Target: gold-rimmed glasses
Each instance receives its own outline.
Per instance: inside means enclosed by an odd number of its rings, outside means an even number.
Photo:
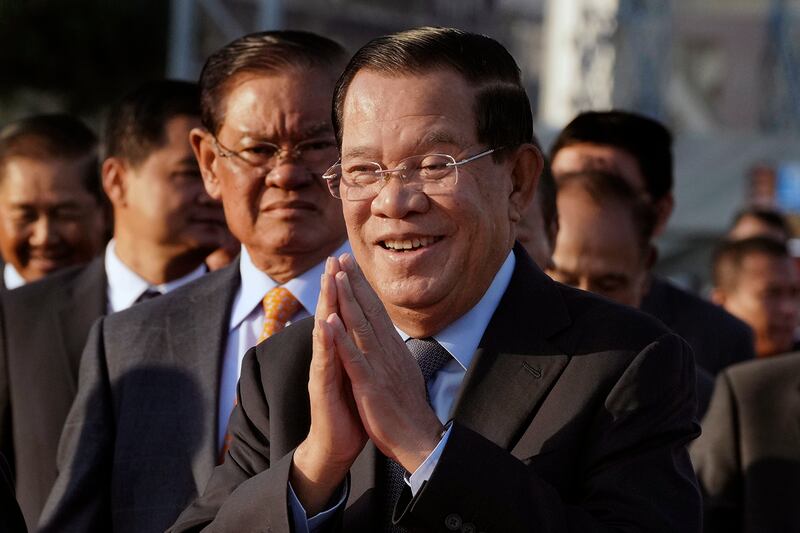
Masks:
[[[327,137],[304,140],[290,147],[284,147],[268,142],[257,142],[239,150],[233,150],[222,144],[216,136],[212,136],[216,148],[221,157],[241,161],[251,168],[267,173],[272,169],[282,160],[290,158],[313,172],[321,173],[335,156],[337,146],[335,140]]]

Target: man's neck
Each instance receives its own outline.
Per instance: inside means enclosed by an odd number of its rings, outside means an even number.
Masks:
[[[115,233],[115,253],[121,262],[142,278],[152,285],[159,285],[173,281],[187,275],[198,267],[203,261],[206,254],[206,250],[191,249],[187,251],[184,247],[179,251],[172,247],[168,247],[131,238]]]
[[[301,275],[323,261],[332,254],[345,242],[344,238],[312,253],[288,253],[276,254],[264,253],[245,244],[254,266],[266,274],[277,283],[282,284]]]

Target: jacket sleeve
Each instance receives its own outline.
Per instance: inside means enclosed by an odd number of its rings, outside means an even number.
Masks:
[[[57,479],[40,518],[39,531],[43,533],[71,531],[111,531],[110,502],[111,471],[114,441],[113,403],[105,354],[103,335],[104,319],[100,318],[92,327],[81,360],[77,395],[70,410],[60,439],[57,462],[59,471]]]
[[[441,533],[454,530],[510,533],[535,531],[543,533],[566,532],[700,532],[700,497],[686,448],[687,443],[698,434],[695,414],[695,387],[694,364],[690,349],[683,340],[672,334],[666,334],[635,356],[599,406],[584,440],[578,476],[573,494],[561,494],[536,474],[536,468],[515,457],[511,453],[455,421],[452,433],[438,464],[430,479],[413,498],[407,488],[395,511],[395,519],[403,526]]]
[[[202,531],[209,532],[249,531],[269,531],[273,533],[291,533],[287,489],[293,453],[288,454],[271,464],[270,455],[269,430],[259,428],[269,428],[269,409],[262,385],[260,367],[257,360],[255,348],[251,348],[244,357],[237,393],[237,404],[230,418],[228,429],[234,438],[223,463],[216,467],[202,495],[183,512],[169,531],[174,533]]]
[[[737,405],[729,374],[726,370],[718,376],[708,411],[703,421],[703,434],[690,448],[691,456],[703,494],[704,502],[704,530],[708,533],[734,533],[741,530],[741,496],[743,485],[741,462],[737,437],[739,424],[738,420]]]
[[[14,479],[14,469],[15,461],[13,439],[12,415],[10,390],[9,371],[7,348],[6,322],[3,301],[0,297],[0,452],[4,455],[6,460],[11,468],[9,474],[10,480]]]

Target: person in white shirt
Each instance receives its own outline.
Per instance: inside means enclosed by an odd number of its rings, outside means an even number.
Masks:
[[[6,425],[0,426],[0,441],[16,472],[16,492],[29,528],[34,529],[56,475],[56,453],[61,430],[77,388],[79,362],[92,322],[105,314],[123,310],[136,303],[170,291],[205,274],[204,257],[214,249],[225,224],[221,206],[207,195],[189,141],[189,130],[199,124],[199,93],[195,83],[159,80],[143,85],[124,97],[109,114],[105,144],[106,158],[102,167],[103,184],[113,207],[114,224],[113,238],[106,247],[105,254],[84,266],[69,268],[41,280],[2,294],[2,339],[0,349],[0,413]]]
[[[246,35],[209,56],[200,78],[203,125],[191,131],[191,139],[208,194],[221,201],[230,231],[242,244],[238,261],[170,294],[105,318],[94,327],[84,354],[76,400],[70,412],[61,443],[58,478],[40,522],[40,531],[161,532],[172,523],[187,503],[201,491],[216,464],[227,456],[227,422],[235,404],[237,383],[244,353],[258,342],[315,311],[326,256],[348,251],[340,203],[330,195],[321,174],[337,159],[329,95],[347,58],[342,46],[328,39],[305,32],[277,31]]]

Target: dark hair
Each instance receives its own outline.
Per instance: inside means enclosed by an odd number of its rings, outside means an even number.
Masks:
[[[637,231],[639,249],[644,251],[648,249],[657,218],[647,198],[641,193],[637,191],[622,177],[617,174],[603,171],[588,170],[567,173],[560,175],[557,184],[558,193],[572,186],[580,187],[599,205],[614,203],[628,211]]]
[[[456,72],[477,89],[474,104],[478,141],[492,147],[512,148],[524,143],[538,143],[534,137],[530,104],[521,80],[519,67],[506,49],[496,41],[488,37],[451,28],[421,27],[374,39],[357,51],[346,67],[336,86],[334,93],[333,115],[334,129],[341,148],[343,106],[350,83],[360,70],[369,70],[392,76],[427,73],[439,69],[448,69]],[[502,156],[502,151],[495,156]]]
[[[341,45],[332,40],[313,33],[301,31],[265,31],[244,36],[233,41],[212,54],[205,63],[201,73],[199,83],[203,126],[215,135],[224,121],[224,112],[227,94],[231,81],[240,74],[271,74],[295,69],[330,68],[334,78],[347,61],[347,53]]]
[[[645,182],[646,189],[653,200],[658,200],[670,193],[673,185],[672,135],[666,127],[656,120],[632,112],[615,110],[598,112],[594,111],[581,113],[576,117],[560,132],[551,149],[550,154],[552,161],[560,149],[579,143],[589,143],[612,146],[626,152],[636,160]]]
[[[751,206],[740,210],[735,216],[731,224],[731,229],[735,227],[739,222],[745,218],[750,217],[754,218],[771,228],[775,229],[784,235],[784,239],[787,240],[791,238],[793,234],[792,230],[788,222],[781,212],[775,209],[755,206]]]
[[[739,240],[725,240],[719,244],[712,257],[712,278],[714,287],[730,290],[736,286],[744,259],[750,255],[761,254],[780,259],[789,259],[790,257],[787,246],[785,243],[769,237],[758,236]]]
[[[98,139],[92,130],[78,118],[67,114],[42,114],[28,117],[9,124],[0,131],[0,181],[3,177],[7,161],[15,156],[38,160],[65,159],[77,160],[87,158],[83,181],[84,188],[99,200],[104,197],[99,177],[97,154]]]
[[[165,144],[165,126],[170,119],[181,115],[197,117],[200,113],[199,104],[199,93],[196,84],[191,82],[171,80],[160,80],[145,83],[126,95],[109,111],[105,133],[105,157],[117,157],[127,161],[134,166],[144,161],[152,152]]]

